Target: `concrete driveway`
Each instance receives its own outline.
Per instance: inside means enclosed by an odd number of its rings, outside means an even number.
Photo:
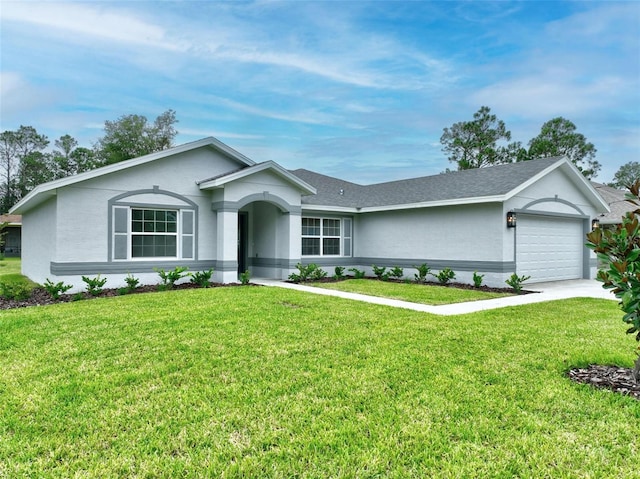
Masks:
[[[586,297],[613,300],[617,300],[611,292],[602,288],[602,284],[594,280],[574,280],[529,284],[525,284],[524,289],[535,293],[478,301],[437,306],[427,305],[365,295],[331,290],[269,279],[252,279],[252,283],[261,284],[265,286],[280,287],[308,292],[310,293],[336,297],[408,309],[441,315],[454,315],[470,313],[479,311],[540,302],[578,297]]]

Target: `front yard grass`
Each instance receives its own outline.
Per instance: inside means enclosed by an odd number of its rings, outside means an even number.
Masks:
[[[640,401],[572,382],[563,375],[568,368],[595,362],[632,366],[634,344],[626,337],[617,304],[606,300],[578,299],[507,308],[455,317],[444,317],[277,288],[239,287],[190,290],[127,296],[0,312],[0,477],[259,477],[263,478],[370,477],[525,477],[638,477]]]
[[[21,274],[21,262],[20,258],[8,257],[10,258],[4,258],[0,260],[0,280],[3,275],[17,274]]]
[[[322,282],[310,283],[311,286],[354,293],[362,294],[430,305],[441,305],[511,296],[511,294],[485,291],[478,289],[463,289],[432,284],[424,284],[393,282],[365,279],[348,279],[343,281],[333,282]]]

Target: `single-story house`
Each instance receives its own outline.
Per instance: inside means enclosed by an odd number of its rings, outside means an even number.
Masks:
[[[5,224],[6,225],[2,232],[4,235],[2,239],[2,244],[0,247],[0,254],[6,257],[20,257],[21,253],[21,231],[22,219],[20,215],[11,215],[8,214],[4,215],[0,215],[0,225]]]
[[[456,271],[458,281],[471,282],[474,270],[485,275],[485,284],[499,286],[513,273],[532,276],[530,282],[594,277],[596,263],[594,255],[583,245],[593,218],[610,210],[605,201],[566,158],[551,158],[364,186],[301,169],[290,171],[272,161],[257,163],[212,137],[40,185],[13,207],[11,213],[23,216],[22,249],[22,272],[36,282],[61,281],[83,290],[82,275],[108,277],[107,287],[120,287],[129,273],[150,284],[159,281],[155,268],[169,269],[185,265],[192,271],[214,269],[214,281],[237,282],[239,272],[250,271],[252,277],[287,279],[299,263],[316,263],[332,274],[334,266],[371,270],[371,266],[401,266],[412,279],[415,265],[426,263],[435,271],[447,267]]]

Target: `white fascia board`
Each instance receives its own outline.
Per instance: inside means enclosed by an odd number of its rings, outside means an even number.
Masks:
[[[168,149],[102,167],[75,175],[64,178],[39,185],[14,206],[10,211],[25,211],[38,204],[44,201],[46,198],[34,200],[34,198],[50,191],[95,178],[112,173],[185,152],[208,146],[213,148],[221,152],[235,160],[247,166],[254,166],[255,162],[224,144],[215,138],[208,137],[203,139],[181,145]],[[30,206],[25,210],[23,207]]]
[[[201,190],[220,188],[226,184],[252,175],[265,170],[270,170],[296,186],[305,194],[310,195],[316,194],[316,189],[312,186],[302,180],[289,172],[273,161],[269,161],[252,166],[214,179],[201,182],[196,182]]]
[[[302,204],[302,212],[319,212],[342,213],[353,214],[360,213],[360,209],[353,207],[344,207],[334,206],[318,205],[314,205]]]
[[[495,196],[476,197],[470,198],[464,198],[416,203],[392,205],[369,207],[364,207],[359,209],[360,213],[379,212],[400,210],[415,209],[430,208],[448,206],[455,206],[471,204],[493,203],[505,201],[505,195],[497,195]]]

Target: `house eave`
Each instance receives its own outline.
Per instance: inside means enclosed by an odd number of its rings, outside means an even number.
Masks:
[[[302,180],[281,167],[271,160],[263,163],[257,164],[214,179],[198,181],[196,183],[201,190],[210,190],[224,187],[227,184],[253,175],[263,171],[270,171],[281,177],[286,181],[294,185],[305,195],[311,195],[316,194],[317,190],[312,186]]]
[[[505,197],[502,195],[492,196],[467,198],[433,201],[404,204],[376,206],[368,207],[348,207],[324,205],[304,204],[302,206],[303,211],[319,211],[349,213],[370,213],[392,211],[430,208],[452,206],[471,204],[494,203],[499,203],[505,201]]]
[[[205,147],[208,147],[220,152],[246,166],[254,166],[255,162],[211,136],[203,139],[164,150],[99,168],[39,185],[15,205],[11,208],[10,213],[21,214],[38,205],[48,198],[40,199],[39,196],[54,190],[130,168],[174,155]]]

